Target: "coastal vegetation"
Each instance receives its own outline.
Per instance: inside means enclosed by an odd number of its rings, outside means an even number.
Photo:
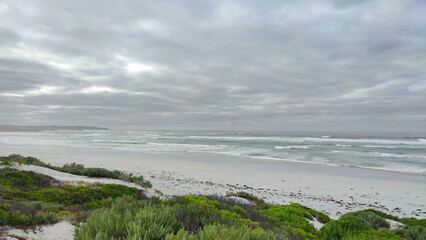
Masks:
[[[0,168],[0,226],[6,225],[23,227],[44,224],[55,223],[64,218],[68,218],[77,222],[87,217],[89,211],[101,207],[103,203],[106,199],[114,199],[121,196],[130,196],[136,199],[140,199],[144,198],[143,193],[137,189],[115,184],[110,184],[66,183],[62,183],[46,175],[36,173],[29,171],[23,171],[7,167],[5,168]]]
[[[0,163],[3,165],[10,165],[14,163],[29,165],[33,165],[48,168],[54,170],[72,174],[76,175],[92,177],[117,179],[129,182],[132,182],[141,186],[150,188],[152,185],[149,181],[145,180],[143,176],[135,176],[131,173],[128,173],[121,171],[114,170],[114,171],[102,168],[88,168],[81,164],[74,163],[66,164],[61,167],[50,165],[52,164],[45,163],[38,159],[34,157],[25,157],[17,154],[13,154],[5,157],[0,157]]]
[[[306,239],[329,240],[376,240],[380,239],[389,240],[426,240],[426,219],[400,218],[375,210],[369,209],[348,213],[335,220],[330,219],[325,213],[294,203],[286,205],[272,205],[249,193],[243,192],[229,193],[225,196],[176,196],[166,199],[155,197],[147,197],[142,190],[115,184],[86,183],[78,182],[61,182],[49,176],[29,171],[18,170],[12,167],[16,163],[40,165],[46,164],[35,158],[12,155],[8,157],[0,157],[2,167],[0,169],[0,240],[1,238],[1,226],[10,226],[20,228],[32,228],[45,224],[52,224],[65,219],[77,225],[73,238],[78,240],[99,239],[142,239],[191,240],[236,239],[295,240]],[[78,164],[67,164],[58,169],[80,175],[87,171],[87,175],[107,177],[115,171],[93,170]],[[389,221],[398,222],[401,226],[395,229],[391,228]],[[238,197],[252,202],[239,201]],[[47,164],[52,169],[57,168]]]

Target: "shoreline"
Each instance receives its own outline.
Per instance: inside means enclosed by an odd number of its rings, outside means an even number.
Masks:
[[[328,214],[333,218],[337,218],[346,212],[371,208],[387,212],[400,217],[407,217],[426,218],[426,176],[408,174],[370,169],[302,163],[267,161],[261,161],[250,158],[227,157],[204,154],[146,154],[122,153],[94,150],[67,151],[63,149],[30,149],[0,148],[0,155],[8,155],[12,153],[36,157],[48,163],[60,166],[64,164],[73,162],[82,163],[89,167],[102,167],[141,174],[153,183],[153,188],[162,192],[166,195],[211,194],[225,195],[229,191],[246,191],[262,198],[271,203],[284,204],[295,202],[320,210]]]

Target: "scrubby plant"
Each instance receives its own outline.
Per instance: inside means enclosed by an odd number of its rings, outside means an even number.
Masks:
[[[215,239],[228,240],[233,240],[237,239],[246,240],[275,240],[276,238],[272,232],[267,232],[258,230],[254,230],[249,228],[245,226],[232,226],[216,225],[214,224],[205,226],[198,234],[194,235],[182,229],[176,234],[168,234],[165,239],[168,240],[211,240]]]
[[[360,212],[370,212],[375,214],[385,219],[389,219],[392,220],[397,221],[401,220],[397,217],[380,211],[373,209],[364,209],[366,210],[357,211]]]
[[[368,227],[365,223],[358,218],[354,216],[350,215],[346,215],[337,220],[334,220],[326,224],[320,231],[320,236],[319,234],[321,240],[353,240],[357,239],[362,240],[403,240],[398,236],[389,232],[384,232],[378,231]]]
[[[377,230],[380,229],[389,229],[390,225],[384,218],[380,216],[373,212],[365,211],[360,211],[356,212],[353,212],[345,214],[344,216],[352,216],[362,221],[367,227],[372,228]]]
[[[370,230],[351,236],[347,236],[341,239],[344,240],[404,240],[404,239],[394,234],[387,232],[383,232]]]
[[[167,234],[171,233],[175,233],[182,228],[182,224],[176,218],[172,207],[165,206],[161,207],[149,206],[144,203],[128,197],[118,199],[112,203],[111,208],[99,210],[93,213],[86,223],[76,230],[75,235],[75,240],[96,239],[164,239]]]
[[[30,171],[21,171],[16,169],[8,168],[0,168],[0,175],[1,185],[5,187],[9,187],[17,189],[24,191],[27,191],[39,189],[51,186],[57,181],[51,177]]]
[[[0,226],[8,225],[13,226],[24,226],[31,225],[50,224],[58,222],[59,218],[53,213],[49,212],[36,212],[33,214],[22,213],[22,212],[18,210],[11,209],[7,211],[1,210],[0,211]]]
[[[401,218],[403,219],[399,219],[398,221],[406,225],[413,226],[420,226],[426,228],[426,219],[407,218]]]
[[[282,223],[291,227],[292,232],[310,239],[314,239],[319,233],[309,221],[310,220],[319,219],[323,222],[327,222],[331,220],[324,214],[309,208],[303,206],[299,204],[289,204],[291,205],[268,206],[263,206],[260,212]]]
[[[363,232],[368,230],[368,228],[362,221],[355,217],[351,216],[345,216],[337,220],[332,221],[322,227],[320,234],[321,239],[328,240],[337,240],[342,239],[346,237],[359,235]]]
[[[246,199],[257,204],[263,204],[265,203],[263,199],[257,197],[252,194],[242,191],[234,193],[231,192],[226,194],[226,196],[234,196]]]
[[[57,212],[64,208],[64,205],[60,204],[53,203],[49,202],[37,201],[30,201],[26,202],[22,202],[26,205],[34,208],[38,210],[48,211],[53,212]]]
[[[253,222],[247,218],[247,212],[239,206],[225,204],[215,200],[210,200],[202,196],[186,196],[184,197],[178,197],[171,201],[166,201],[166,204],[173,206],[176,212],[177,219],[183,223],[186,230],[195,233],[204,226],[212,224],[220,224],[229,226],[236,225],[246,225],[254,228],[258,227],[259,223]]]
[[[411,226],[407,225],[394,230],[393,232],[398,235],[405,239],[412,240],[426,240],[426,228],[418,225]]]

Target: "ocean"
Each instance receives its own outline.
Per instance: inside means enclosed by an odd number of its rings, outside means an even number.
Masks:
[[[394,171],[416,174],[426,175],[426,138],[413,137],[363,136],[359,134],[325,135],[301,133],[270,133],[262,132],[188,131],[124,131],[108,130],[98,131],[94,130],[68,131],[60,131],[26,132],[0,132],[0,145],[9,148],[16,148],[18,153],[20,148],[44,150],[54,149],[75,150],[96,150],[109,152],[144,153],[153,153],[157,154],[168,153],[176,154],[181,153],[189,154],[196,153],[244,157],[248,159],[256,159],[260,161],[281,161],[346,166]]]

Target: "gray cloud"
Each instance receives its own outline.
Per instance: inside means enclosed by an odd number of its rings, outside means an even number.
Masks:
[[[426,131],[426,33],[425,18],[426,4],[422,1],[373,0],[365,1],[269,1],[260,3],[255,1],[138,1],[30,1],[11,0],[0,2],[0,124],[63,124],[96,125],[118,128],[305,130],[339,130]]]

